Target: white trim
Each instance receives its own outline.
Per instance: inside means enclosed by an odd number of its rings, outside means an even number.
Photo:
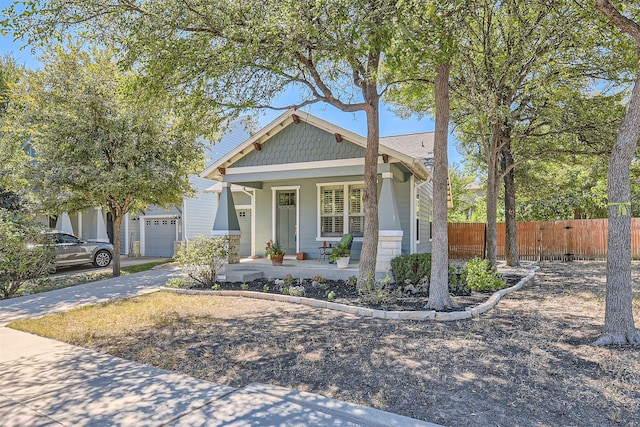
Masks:
[[[403,235],[403,231],[401,230],[379,230],[379,236],[382,237],[402,237]]]
[[[140,244],[140,256],[145,256],[146,252],[145,237],[145,219],[146,219],[144,215],[140,215],[142,216],[139,216],[140,238],[139,242]]]
[[[296,222],[295,229],[296,253],[300,251],[300,240],[299,236],[300,224],[300,199],[299,195],[301,186],[278,186],[276,187],[271,187],[272,193],[272,241],[276,241],[277,204],[277,199],[276,195],[277,191],[284,190],[296,190]]]
[[[343,234],[350,233],[349,224],[349,211],[348,207],[349,187],[353,185],[364,185],[364,181],[341,181],[343,182],[338,182],[316,183],[317,191],[317,204],[316,202],[317,210],[317,218],[316,241],[334,241],[339,241],[342,237],[325,237],[321,236],[321,188],[325,186],[343,186],[345,197],[344,196],[345,204],[343,208],[343,223],[344,225]],[[354,241],[361,241],[363,237],[354,237]]]
[[[416,199],[418,188],[415,184],[415,179],[414,175],[411,175],[410,180],[410,220],[409,234],[410,244],[410,254],[414,254],[417,253],[417,244],[418,244],[416,232],[416,224],[417,220],[416,211]]]
[[[255,198],[256,200],[255,190],[252,190],[250,194],[251,194],[251,257],[256,256],[256,217],[255,212],[256,214]]]
[[[237,211],[238,210],[240,209],[245,210],[250,210],[252,209],[252,205],[248,204],[250,205],[235,205]]]
[[[338,167],[364,166],[364,158],[352,158],[348,159],[341,159],[324,161],[302,162],[256,166],[234,167],[227,168],[224,175],[233,175],[253,173],[288,171],[315,169],[324,169]],[[383,162],[380,158],[378,163]]]

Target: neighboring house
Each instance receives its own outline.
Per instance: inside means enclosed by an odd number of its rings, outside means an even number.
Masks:
[[[176,246],[199,235],[210,236],[214,219],[213,213],[217,210],[218,194],[205,192],[214,182],[196,175],[190,175],[190,182],[196,193],[193,197],[185,198],[181,205],[171,206],[167,209],[157,206],[152,206],[135,215],[127,214],[121,228],[121,253],[125,255],[171,257],[174,253]],[[56,224],[56,228],[73,233],[84,239],[113,242],[113,229],[110,216],[105,209],[96,208],[70,214],[61,214]],[[205,151],[207,165],[234,148],[240,143],[248,138],[252,129],[250,121],[247,117],[242,117],[230,123],[229,127],[222,139]]]
[[[288,255],[305,252],[309,258],[319,258],[323,243],[336,244],[345,232],[354,235],[352,258],[360,258],[364,225],[363,194],[363,175],[366,138],[306,113],[289,110],[206,168],[200,177],[220,181],[210,190],[221,193],[213,227],[213,235],[228,235],[237,240],[241,255],[262,255],[267,241],[271,240],[280,244]],[[401,254],[429,252],[431,248],[431,207],[432,199],[431,166],[433,155],[433,132],[381,138],[378,165],[378,184],[380,235],[377,272],[388,270],[390,259]]]

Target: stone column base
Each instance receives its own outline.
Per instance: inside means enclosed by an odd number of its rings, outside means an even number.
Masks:
[[[400,256],[402,252],[402,241],[403,231],[385,231],[381,230],[379,234],[378,249],[376,264],[376,272],[390,272],[391,268],[391,260],[396,257]]]
[[[235,264],[240,263],[240,257],[239,253],[240,243],[240,235],[228,235],[229,241],[229,248],[227,260],[227,264]]]

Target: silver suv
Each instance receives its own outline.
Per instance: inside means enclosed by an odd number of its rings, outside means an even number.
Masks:
[[[59,231],[53,231],[46,233],[51,236],[56,247],[55,263],[57,267],[69,265],[73,265],[91,263],[96,267],[107,267],[113,258],[114,248],[112,244],[99,242],[92,242],[81,239],[71,234]]]

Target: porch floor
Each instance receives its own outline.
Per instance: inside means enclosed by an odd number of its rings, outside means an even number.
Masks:
[[[226,281],[226,275],[237,277],[247,277],[248,280],[252,280],[255,276],[255,272],[261,272],[263,278],[280,279],[285,277],[290,274],[295,278],[301,278],[308,279],[318,275],[322,276],[327,279],[333,280],[348,279],[349,277],[358,275],[358,260],[352,260],[347,268],[339,269],[335,264],[331,264],[326,260],[311,259],[309,260],[296,260],[295,257],[285,257],[282,266],[273,266],[270,259],[266,258],[242,258],[238,264],[227,264],[224,268],[224,276]]]

